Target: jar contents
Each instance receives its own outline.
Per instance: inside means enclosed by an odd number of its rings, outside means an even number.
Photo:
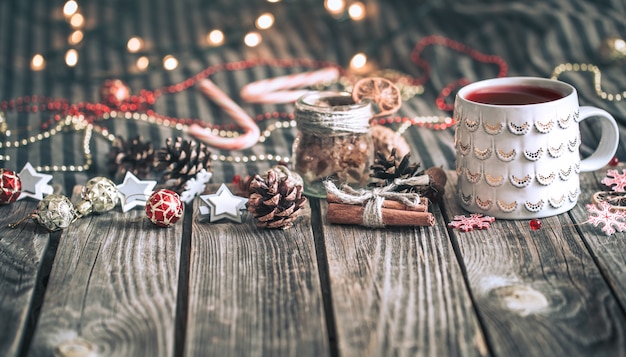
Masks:
[[[373,117],[369,103],[355,103],[349,94],[333,92],[323,92],[305,95],[297,102],[295,116],[299,131],[293,146],[294,170],[303,177],[305,194],[325,198],[326,192],[322,181],[329,179],[338,184],[347,184],[357,187],[365,187],[369,180],[369,168],[373,154],[373,145],[369,130],[369,120]]]

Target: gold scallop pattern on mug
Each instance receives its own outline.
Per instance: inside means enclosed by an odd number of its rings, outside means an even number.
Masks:
[[[523,135],[527,133],[530,129],[531,125],[527,122],[523,123],[525,124],[517,125],[512,122],[508,122],[508,127],[510,132],[516,135]]]
[[[459,141],[458,145],[458,149],[459,151],[463,156],[467,156],[470,152],[471,148],[471,143],[467,142],[469,143],[465,144],[460,141]]]
[[[564,204],[565,200],[565,195],[561,195],[560,197],[556,196],[550,197],[548,200],[549,204],[554,208],[559,208]]]
[[[497,150],[496,148],[496,156],[497,156],[499,160],[507,162],[511,161],[515,158],[516,154],[515,148],[508,152],[503,151],[503,150],[498,148]]]
[[[560,157],[563,153],[564,152],[565,144],[563,143],[561,143],[558,147],[548,146],[548,153],[549,153],[551,157],[556,158]]]
[[[549,120],[548,122],[544,123],[538,120],[536,121],[535,122],[535,126],[538,131],[545,134],[546,133],[548,133],[553,129],[555,121],[553,120]]]
[[[559,176],[561,180],[566,181],[570,179],[572,175],[573,171],[572,165],[566,169],[560,169],[559,172]]]
[[[579,108],[578,108],[574,111],[573,116],[574,114],[574,120],[577,122],[579,122],[580,114]]]
[[[538,212],[544,207],[545,203],[543,199],[540,200],[534,203],[527,201],[524,204],[525,207],[528,211],[533,212]]]
[[[467,179],[470,183],[474,183],[474,184],[479,182],[482,176],[482,173],[480,169],[477,173],[472,173],[469,168],[466,168],[465,175]]]
[[[484,149],[481,149],[475,146],[473,151],[475,157],[481,160],[485,160],[489,158],[493,152],[490,146]]]
[[[530,161],[535,161],[539,159],[543,156],[544,150],[543,148],[539,148],[537,151],[533,152],[526,150],[523,151],[525,158]]]
[[[516,177],[515,175],[511,175],[510,178],[510,183],[519,188],[522,188],[528,186],[532,181],[532,175],[528,174],[521,178]]]
[[[483,128],[486,133],[491,135],[495,135],[499,134],[503,131],[504,127],[504,123],[500,122],[496,124],[491,124],[484,121],[483,124]]]
[[[501,210],[506,213],[509,213],[513,211],[517,208],[518,204],[517,201],[514,201],[510,203],[507,203],[501,200],[497,200],[496,203],[497,205],[500,209]]]
[[[580,166],[581,166],[580,162],[578,162],[573,165],[574,169],[574,172],[577,174],[581,173],[580,172]]]
[[[570,201],[571,202],[576,202],[580,193],[581,192],[577,189],[574,190],[569,192],[568,194],[568,198]]]
[[[463,168],[457,160],[456,170],[457,176],[461,176],[463,173]]]
[[[503,174],[496,177],[495,177],[488,173],[486,173],[485,176],[485,180],[488,185],[494,187],[498,187],[502,185],[505,181]]]
[[[574,115],[570,114],[566,116],[568,117],[562,118],[562,117],[558,119],[559,128],[560,126],[562,129],[566,129],[572,124],[573,120],[573,116]]]
[[[536,175],[536,180],[542,185],[547,186],[551,184],[555,179],[556,178],[556,174],[553,172],[551,172],[551,173],[547,175],[543,175],[538,173]]]
[[[465,195],[463,192],[459,191],[459,197],[461,201],[465,206],[469,206],[473,199],[473,195],[470,193],[469,195]]]
[[[571,152],[575,152],[577,149],[579,141],[579,135],[576,135],[573,139],[569,140],[568,138],[567,142],[568,150]]]
[[[480,208],[484,210],[489,210],[493,204],[493,201],[489,199],[482,200],[481,198],[477,196],[476,199],[476,205]]]
[[[480,119],[472,120],[467,119],[469,118],[465,118],[465,125],[468,130],[468,131],[473,132],[477,130],[479,128],[480,124]]]

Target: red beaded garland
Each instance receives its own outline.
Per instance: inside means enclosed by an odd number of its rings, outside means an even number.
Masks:
[[[0,204],[8,204],[16,201],[21,193],[21,181],[18,175],[14,171],[6,169],[0,168]]]
[[[541,229],[542,225],[542,224],[541,220],[537,219],[532,219],[529,223],[531,230],[535,231]]]
[[[508,66],[506,62],[502,57],[494,55],[488,55],[480,52],[464,44],[442,36],[436,35],[428,36],[421,39],[412,50],[410,58],[416,65],[422,69],[423,73],[421,76],[413,80],[413,85],[420,85],[426,82],[430,76],[431,68],[430,63],[421,57],[423,50],[429,46],[438,45],[446,47],[463,54],[467,55],[478,62],[494,64],[498,66],[498,70],[497,77],[502,77],[506,76],[508,70]],[[447,111],[453,110],[453,104],[444,101],[451,94],[453,90],[470,83],[467,79],[462,78],[446,86],[440,93],[436,101],[437,107],[442,110]]]
[[[609,161],[608,165],[612,167],[615,167],[619,165],[620,161],[618,157],[616,156]]]
[[[178,194],[173,191],[165,189],[160,189],[151,194],[146,204],[145,209],[146,215],[151,221],[151,222],[160,227],[168,227],[172,226],[183,216],[184,210],[184,206]]]

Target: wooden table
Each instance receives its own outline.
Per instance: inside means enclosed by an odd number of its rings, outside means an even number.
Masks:
[[[445,226],[455,214],[464,214],[453,200],[454,175],[450,173],[444,201],[430,208],[437,218],[435,227],[371,229],[355,226],[328,225],[325,214],[328,204],[315,200],[290,230],[258,230],[247,213],[243,223],[199,223],[197,206],[186,210],[185,221],[167,230],[151,225],[140,209],[124,214],[119,210],[82,219],[64,231],[50,234],[31,221],[12,230],[5,226],[32,212],[37,203],[22,201],[0,208],[0,310],[0,356],[69,356],[325,356],[423,356],[617,356],[626,354],[626,233],[609,236],[590,224],[575,225],[587,220],[586,204],[592,193],[603,188],[599,183],[607,170],[582,175],[580,203],[569,213],[541,220],[544,228],[532,232],[527,221],[496,220],[489,229],[464,233]]]

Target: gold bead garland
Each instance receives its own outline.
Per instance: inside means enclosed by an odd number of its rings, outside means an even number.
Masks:
[[[90,123],[82,116],[68,115],[55,126],[50,129],[20,140],[7,140],[0,143],[0,148],[19,148],[48,139],[68,128],[74,131],[84,131],[83,143],[82,147],[85,160],[82,165],[51,165],[37,166],[33,169],[39,172],[80,172],[87,171],[91,166],[93,162],[90,147],[91,140],[94,133],[98,134],[108,141],[113,142],[116,138],[107,128]],[[149,115],[145,113],[112,111],[104,114],[100,120],[119,119],[134,120],[168,127],[185,133],[188,129],[188,125]],[[289,162],[290,158],[279,155],[269,154],[264,154],[244,156],[224,155],[213,154],[211,160],[234,163],[242,163],[266,161]],[[283,120],[269,125],[262,133],[259,142],[265,142],[276,129],[295,127],[295,122],[291,120]],[[213,128],[211,133],[224,137],[236,137],[240,134],[236,131]],[[0,155],[0,161],[6,161],[10,159],[8,155]],[[8,129],[4,135],[10,136]]]
[[[604,100],[614,102],[618,102],[626,98],[626,90],[620,93],[616,93],[614,94],[605,92],[602,88],[601,83],[601,71],[598,66],[592,64],[578,63],[563,63],[555,67],[552,74],[551,79],[557,79],[563,72],[591,72],[594,76],[593,80],[594,84],[594,88],[597,95]]]
[[[74,131],[84,131],[83,142],[83,151],[85,162],[81,165],[53,165],[37,166],[33,168],[39,172],[45,171],[50,172],[80,172],[88,170],[92,163],[92,157],[90,148],[90,144],[94,127],[92,124],[86,122],[82,116],[67,116],[64,120],[59,122],[56,126],[51,129],[23,139],[19,140],[0,142],[0,149],[5,148],[15,148],[24,147],[28,145],[48,139],[57,134],[66,128],[69,128]],[[8,160],[8,156],[0,157],[2,160]]]

